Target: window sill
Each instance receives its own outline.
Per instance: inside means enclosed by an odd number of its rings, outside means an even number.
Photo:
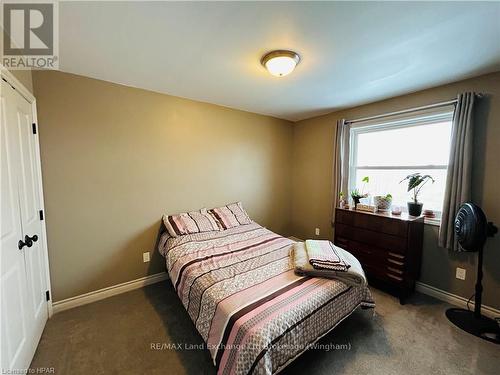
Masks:
[[[424,217],[424,224],[427,225],[439,227],[441,224],[441,222],[440,218],[430,218]]]

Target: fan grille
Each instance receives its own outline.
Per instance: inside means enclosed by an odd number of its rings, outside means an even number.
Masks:
[[[472,203],[465,203],[460,208],[455,218],[455,222],[454,226],[457,239],[462,251],[478,251],[485,243],[487,236],[487,223],[485,215],[479,206]]]

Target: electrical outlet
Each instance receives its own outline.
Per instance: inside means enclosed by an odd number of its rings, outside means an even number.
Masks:
[[[458,267],[456,269],[456,278],[461,280],[465,280],[466,278],[466,269],[465,269]]]
[[[146,263],[150,261],[150,253],[148,252],[144,252],[143,255],[143,262]]]
[[[315,235],[318,236],[320,235],[320,229],[319,228],[315,228]]]

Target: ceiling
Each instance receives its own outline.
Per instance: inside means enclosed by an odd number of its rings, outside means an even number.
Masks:
[[[60,2],[60,70],[122,84],[277,117],[294,121],[435,86],[500,69],[500,3],[457,2],[161,2]],[[302,61],[291,75],[281,78],[272,77],[259,63],[261,56],[272,49],[290,49],[300,53]]]

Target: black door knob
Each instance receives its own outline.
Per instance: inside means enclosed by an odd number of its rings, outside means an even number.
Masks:
[[[18,242],[18,246],[19,250],[22,250],[24,246],[26,246],[31,247],[32,245],[31,239],[30,242],[31,244],[26,243],[21,240]]]
[[[30,237],[27,235],[25,235],[25,242],[27,243],[28,241],[37,242],[38,238],[38,237],[36,234],[31,237]],[[29,245],[28,247],[30,247]]]

